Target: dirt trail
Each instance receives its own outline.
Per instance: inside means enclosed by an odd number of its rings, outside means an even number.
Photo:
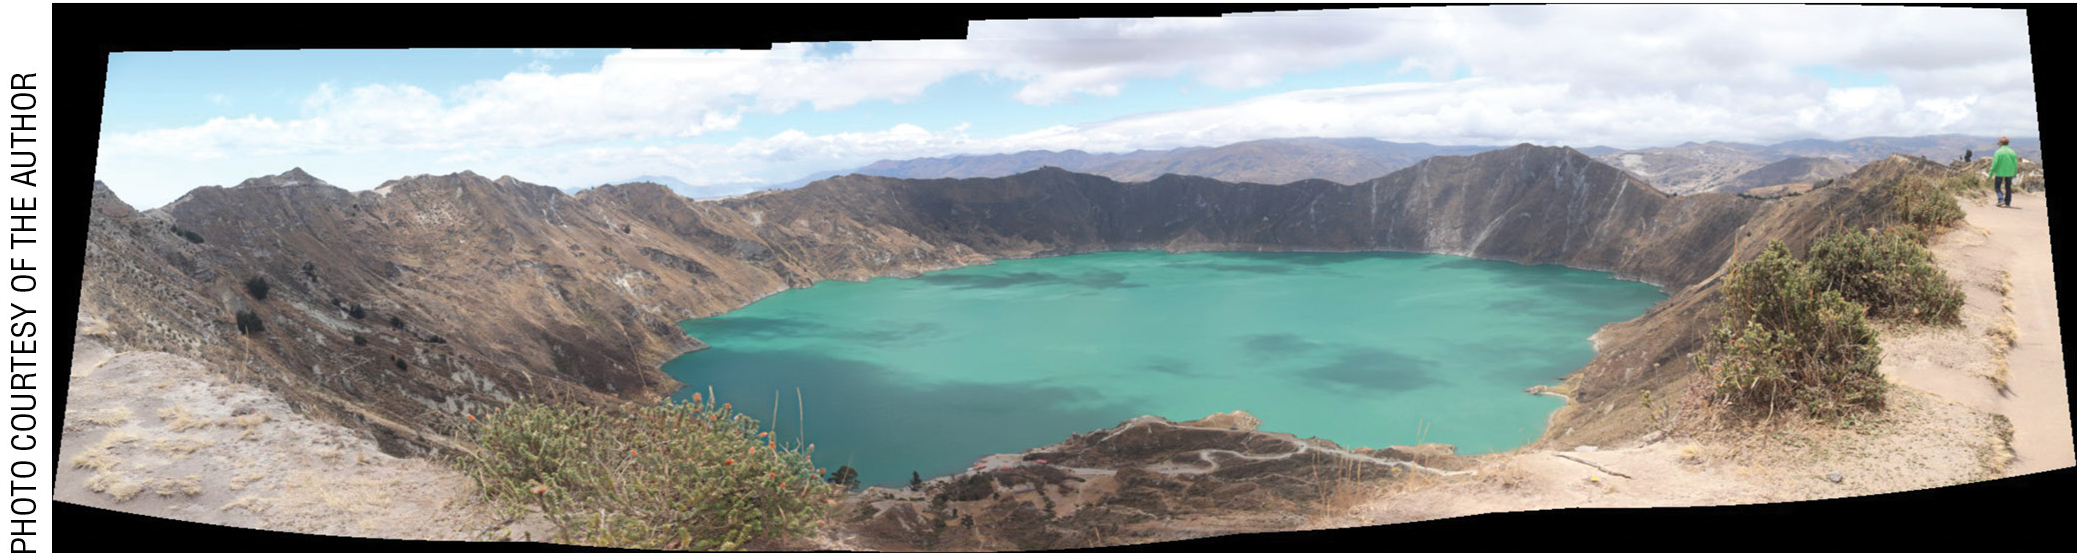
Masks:
[[[1938,239],[1932,249],[1938,262],[1968,295],[1959,327],[1886,327],[1882,334],[1883,371],[1898,387],[1889,390],[1887,411],[1841,426],[1798,422],[1761,432],[1728,432],[1638,441],[1584,452],[1526,451],[1482,457],[1476,477],[1435,477],[1396,487],[1317,525],[1324,527],[1393,523],[1484,513],[1554,508],[1699,506],[1821,499],[1929,488],[2068,467],[2075,463],[2044,199],[2040,194],[2019,194],[2012,208],[2000,208],[1980,199],[1965,199],[1966,224]],[[1995,329],[2016,327],[2018,341],[2005,351]],[[2001,417],[2010,422],[2010,451],[2000,436]],[[2001,356],[2005,366],[2003,389],[1998,383]]]
[[[1994,253],[2010,253],[2006,268],[2010,274],[2011,309],[2020,335],[2007,356],[2010,368],[2009,391],[1998,398],[1994,411],[2008,416],[2014,427],[2013,447],[2018,457],[2010,471],[2014,475],[2077,466],[2077,447],[2073,447],[2071,418],[2059,324],[2046,200],[2042,194],[2015,193],[2011,209],[1965,202],[1969,222],[1989,232],[1987,240]]]

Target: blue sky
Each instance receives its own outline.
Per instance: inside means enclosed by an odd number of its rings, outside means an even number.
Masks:
[[[781,45],[769,51],[630,51],[614,49],[444,49],[119,53],[110,58],[97,176],[138,207],[160,206],[197,185],[227,185],[298,166],[336,185],[359,191],[402,176],[465,170],[567,188],[653,174],[678,177],[712,196],[887,159],[1048,149],[1105,152],[1217,145],[1261,138],[1319,136],[1488,145],[1525,142],[1634,148],[1713,140],[1769,143],[1792,139],[1955,133],[2038,136],[2025,14],[2003,10],[1830,6],[1511,6],[1305,12],[1217,18],[987,21],[970,24],[968,40]]]

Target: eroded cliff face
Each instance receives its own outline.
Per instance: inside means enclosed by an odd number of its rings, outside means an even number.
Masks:
[[[1618,402],[1687,372],[1678,362],[1711,312],[1714,279],[1728,261],[1753,255],[1766,239],[1781,237],[1801,246],[1823,230],[1874,225],[1882,218],[1869,186],[1884,175],[1946,167],[1903,159],[1884,160],[1813,193],[1772,202],[1721,195],[1667,196],[1572,149],[1522,146],[1470,156],[1432,158],[1385,177],[1349,186],[1316,180],[1270,187],[1172,175],[1134,184],[1050,168],[996,179],[908,180],[853,175],[790,190],[715,201],[690,201],[654,184],[604,186],[571,197],[552,188],[467,173],[399,179],[370,192],[349,193],[296,171],[224,188],[204,187],[165,207],[138,213],[97,186],[82,293],[81,318],[114,345],[192,353],[239,369],[313,412],[374,431],[388,449],[407,452],[451,444],[444,435],[462,416],[524,396],[602,403],[655,400],[679,386],[656,369],[667,358],[701,345],[673,325],[679,319],[723,313],[785,288],[986,263],[994,259],[1125,249],[1228,250],[1423,251],[1608,271],[1661,286],[1675,296],[1638,319],[1612,326],[1599,337],[1603,352],[1579,379],[1579,407]],[[1556,438],[1643,433],[1610,407],[1561,417],[1583,431]],[[241,337],[231,316],[251,309],[267,329]],[[266,299],[256,299],[242,284],[257,275],[273,285]]]

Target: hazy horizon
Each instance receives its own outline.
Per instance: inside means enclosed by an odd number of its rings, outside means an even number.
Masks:
[[[1214,146],[1273,138],[1361,138],[1442,145],[1502,146],[1523,143],[1632,149],[1713,141],[1770,144],[1791,140],[1943,135],[2039,137],[2025,12],[1921,7],[1797,6],[1467,6],[1265,13],[1203,18],[974,21],[965,40],[776,44],[771,50],[445,49],[114,53],[110,59],[96,178],[139,207],[159,206],[198,186],[225,185],[298,167],[345,189],[364,190],[403,176],[471,171],[561,187],[581,187],[647,175],[672,177],[722,196],[748,184],[772,184],[888,160],[1049,150],[1099,153]]]

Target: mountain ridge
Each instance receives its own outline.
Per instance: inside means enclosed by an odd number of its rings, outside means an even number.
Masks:
[[[1807,195],[1770,202],[1715,194],[1669,196],[1574,149],[1525,145],[1468,156],[1431,157],[1390,175],[1349,185],[1313,179],[1280,185],[1237,184],[1177,173],[1131,183],[1051,167],[1002,178],[908,180],[856,174],[819,181],[798,189],[695,202],[656,184],[608,185],[571,195],[507,177],[492,181],[471,172],[390,180],[377,192],[349,192],[335,187],[199,188],[174,205],[137,213],[97,186],[81,314],[99,316],[121,343],[249,364],[253,376],[318,414],[377,433],[386,450],[410,454],[452,445],[436,424],[527,396],[596,403],[655,401],[679,386],[656,369],[663,360],[703,345],[674,326],[679,319],[718,314],[775,292],[824,280],[900,276],[1003,259],[1122,249],[1208,250],[1419,251],[1599,270],[1659,285],[1675,296],[1635,321],[1610,325],[1600,336],[1604,353],[1581,374],[1580,402],[1621,400],[1620,392],[1663,385],[1680,373],[1604,375],[1616,358],[1675,362],[1699,329],[1713,279],[1731,260],[1756,253],[1752,232],[1806,242],[1818,231],[1879,221],[1869,184],[1919,162],[1887,160]],[[1635,432],[1620,419],[1594,415],[1564,443]],[[246,340],[228,318],[238,310],[255,311],[268,328]],[[256,275],[276,285],[267,299],[253,299],[240,285]]]

